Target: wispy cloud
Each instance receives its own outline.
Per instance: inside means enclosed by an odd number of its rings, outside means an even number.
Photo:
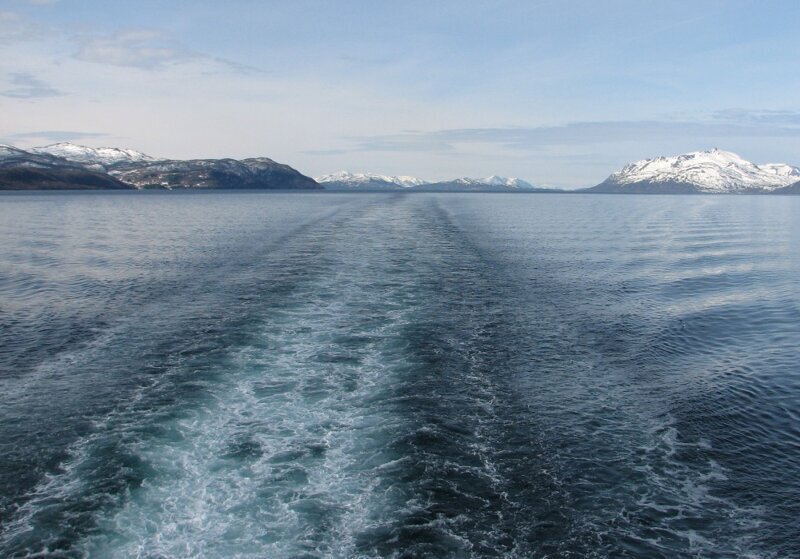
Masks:
[[[72,141],[77,141],[89,139],[108,138],[112,136],[106,133],[62,130],[43,130],[11,134],[0,139],[0,143],[16,144],[17,142],[21,142],[37,144],[45,144]]]
[[[0,91],[0,96],[14,98],[29,99],[55,97],[64,95],[64,93],[29,73],[21,72],[9,74],[8,82],[11,88]]]
[[[47,37],[47,30],[46,26],[35,23],[14,12],[4,11],[0,11],[0,45],[43,39]]]
[[[800,112],[788,110],[758,110],[739,108],[732,108],[713,112],[711,118],[718,121],[733,122],[743,124],[754,124],[775,126],[782,127],[800,127]]]
[[[763,138],[800,137],[800,113],[789,111],[762,111],[739,109],[731,109],[714,113],[710,118],[699,120],[651,120],[629,121],[576,122],[558,126],[443,129],[434,131],[409,131],[392,135],[367,136],[346,138],[353,144],[352,151],[398,152],[449,152],[470,144],[492,144],[509,150],[534,151],[555,146],[578,146],[621,143],[628,142],[675,140],[695,138]]]
[[[85,35],[77,37],[78,50],[74,54],[74,58],[86,62],[152,70],[156,70],[183,64],[195,63],[212,68],[222,68],[240,73],[260,72],[258,69],[225,59],[204,54],[184,47],[170,35],[158,29],[140,28],[138,29],[124,29],[112,34],[102,35]]]
[[[188,61],[195,59],[198,55],[172,45],[168,36],[161,31],[149,29],[129,29],[110,35],[96,36],[84,36],[78,38],[79,48],[74,57],[83,61],[121,66],[151,69]]]
[[[353,150],[343,149],[317,149],[313,150],[304,150],[303,153],[307,155],[320,156],[334,156],[346,154],[351,152]]]

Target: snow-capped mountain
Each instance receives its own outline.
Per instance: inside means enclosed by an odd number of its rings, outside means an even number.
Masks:
[[[784,164],[769,164],[757,165],[742,158],[736,154],[714,148],[707,151],[693,152],[676,156],[642,160],[631,163],[611,175],[601,184],[588,190],[598,192],[639,193],[766,193],[792,184],[800,180],[800,168]]]
[[[156,161],[156,159],[145,154],[131,149],[116,148],[110,147],[93,148],[64,142],[35,148],[29,150],[34,153],[51,155],[88,166],[97,166],[105,168],[128,164],[150,162]]]
[[[532,189],[537,188],[528,182],[518,178],[511,178],[493,175],[485,178],[470,178],[466,177],[457,179],[452,182],[461,183],[467,185],[475,185],[496,186],[525,189]]]
[[[412,176],[393,176],[365,173],[340,172],[321,176],[316,178],[317,182],[321,184],[328,190],[396,190],[429,191],[494,191],[498,192],[511,191],[537,191],[546,189],[537,188],[524,180],[493,175],[485,178],[473,178],[465,177],[447,181],[430,182]]]
[[[449,181],[444,181],[422,185],[415,188],[419,190],[442,191],[490,192],[533,191],[545,191],[550,189],[539,188],[521,179],[515,178],[508,178],[494,175],[486,178],[475,178],[465,177],[456,179]]]
[[[318,177],[315,180],[327,189],[389,189],[408,188],[426,184],[428,182],[415,177],[407,176],[394,176],[366,173],[354,173],[343,171],[337,173],[329,174]]]

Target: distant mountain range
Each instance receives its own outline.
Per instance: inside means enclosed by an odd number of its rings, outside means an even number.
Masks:
[[[540,192],[557,192],[556,189],[545,188],[535,186],[521,179],[515,178],[509,178],[498,176],[491,176],[484,178],[470,178],[466,177],[453,180],[426,184],[416,187],[416,190],[434,192]]]
[[[0,144],[0,190],[77,189],[272,189],[301,190],[455,192],[566,192],[561,190],[535,186],[521,179],[492,176],[484,178],[459,178],[448,181],[431,182],[415,177],[343,172],[320,176],[315,180],[288,166],[263,157],[238,160],[229,158],[179,160],[155,158],[135,150],[109,147],[91,148],[66,142],[26,150]],[[625,166],[594,187],[571,192],[637,194],[800,194],[800,168],[784,164],[754,164],[733,153],[716,149],[637,161]]]
[[[133,150],[114,148],[93,148],[67,143],[60,143],[26,151],[8,146],[0,146],[0,189],[26,190],[49,189],[143,189],[150,188],[173,189],[191,188],[212,189],[271,189],[310,190],[322,188],[317,182],[292,168],[264,157],[240,160],[228,159],[205,159],[183,160],[157,159]]]
[[[456,191],[460,192],[469,191],[479,192],[540,191],[554,191],[552,190],[534,186],[521,179],[496,176],[484,178],[460,178],[449,181],[432,182],[409,176],[393,176],[365,173],[352,173],[345,171],[337,173],[325,175],[316,178],[317,182],[321,184],[328,190],[351,191],[384,191],[388,190],[403,191]]]
[[[352,173],[345,171],[317,177],[315,180],[327,190],[394,190],[419,186],[428,182],[415,177],[407,176],[394,176],[366,173]]]
[[[706,151],[692,152],[676,156],[642,160],[631,163],[611,175],[602,183],[584,192],[654,194],[693,193],[738,194],[798,193],[800,189],[800,169],[786,164],[770,164],[756,165],[731,152],[714,149]]]

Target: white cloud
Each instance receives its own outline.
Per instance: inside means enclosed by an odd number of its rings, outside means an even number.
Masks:
[[[449,129],[429,131],[409,131],[397,134],[349,138],[355,143],[353,150],[360,151],[393,152],[397,151],[428,152],[432,150],[451,151],[468,144],[497,145],[506,149],[527,152],[549,148],[553,146],[577,146],[607,144],[625,142],[637,143],[644,140],[738,138],[800,138],[800,119],[796,111],[761,111],[732,109],[714,112],[711,119],[618,121],[574,122],[559,126]]]

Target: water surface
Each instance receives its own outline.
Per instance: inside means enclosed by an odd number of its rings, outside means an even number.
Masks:
[[[41,193],[0,195],[0,555],[11,557],[259,557],[786,557],[800,555],[800,239],[800,199],[784,197],[445,194],[203,193]]]

